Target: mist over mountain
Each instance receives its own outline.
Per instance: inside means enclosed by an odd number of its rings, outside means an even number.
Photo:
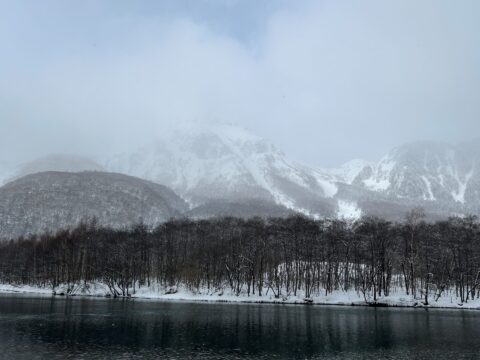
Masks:
[[[54,171],[61,172],[71,172],[94,171],[101,171],[105,169],[102,166],[93,160],[87,157],[70,154],[54,154],[42,157],[23,164],[17,169],[10,180],[12,180],[31,174],[42,172]]]
[[[477,213],[478,209],[480,140],[455,145],[429,141],[409,143],[393,149],[377,163],[355,159],[336,169],[318,169],[292,161],[281,151],[272,144],[238,127],[222,125],[206,129],[177,132],[173,137],[167,138],[131,154],[119,155],[108,161],[105,166],[109,170],[129,174],[167,185],[195,206],[211,200],[236,200],[253,198],[273,201],[295,211],[318,217],[344,217],[357,218],[363,214],[384,214],[393,219],[400,219],[409,208],[423,206],[436,218],[456,214]]]
[[[110,171],[128,174],[160,183],[170,187],[194,206],[213,200],[221,200],[234,201],[254,198],[277,203],[296,211],[325,216],[332,216],[335,211],[335,204],[328,199],[335,187],[323,175],[289,160],[283,152],[267,141],[239,127],[231,125],[216,125],[209,128],[190,128],[186,130],[178,131],[150,146],[133,153],[119,155],[107,161],[105,167]]]
[[[12,167],[0,162],[0,186],[8,180],[12,176],[15,171]]]
[[[216,358],[220,359],[313,358],[421,358],[425,360],[478,358],[480,323],[469,314],[433,314],[418,308],[480,309],[480,0],[342,0],[0,0],[0,291],[12,294],[0,297],[0,358]],[[403,310],[384,311],[327,309],[310,314],[310,308],[275,311],[274,305],[291,304],[417,308],[411,316]],[[191,301],[272,303],[256,312],[212,304],[212,311],[191,306]],[[177,306],[137,303],[135,298],[187,300]],[[72,296],[110,296],[110,301],[69,301]],[[21,293],[42,293],[42,299]]]
[[[479,141],[459,142],[480,133],[480,84],[478,15],[480,2],[373,1],[364,3],[325,1],[194,1],[139,1],[144,4],[108,0],[68,6],[56,0],[47,2],[5,2],[0,11],[1,76],[0,89],[0,187],[29,175],[49,171],[80,173],[84,171],[115,172],[143,179],[168,187],[189,205],[183,216],[245,215],[297,212],[316,218],[333,217],[356,219],[364,215],[379,215],[395,220],[403,218],[405,211],[417,206],[424,207],[431,218],[479,212]],[[410,142],[416,139],[434,139],[442,142]],[[218,123],[226,120],[239,126]],[[75,183],[67,184],[74,191]]]
[[[480,147],[480,141],[476,140],[455,145],[436,142],[417,142],[403,145],[392,150],[376,164],[365,166],[359,174],[353,179],[352,184],[368,190],[374,191],[389,197],[429,202],[433,202],[456,209],[461,212],[478,212],[478,205],[480,190],[479,183],[480,175],[479,171]]]
[[[454,144],[428,141],[409,143],[393,149],[376,163],[357,159],[348,162],[339,168],[319,169],[292,161],[272,143],[234,125],[217,124],[210,127],[184,127],[163,135],[158,141],[132,152],[109,156],[97,162],[85,157],[69,155],[52,155],[28,162],[9,172],[9,179],[17,179],[0,188],[2,231],[3,235],[17,235],[74,225],[84,217],[98,217],[102,224],[117,227],[142,220],[151,225],[173,217],[205,218],[215,216],[261,217],[282,216],[299,213],[318,218],[340,218],[357,219],[364,215],[372,215],[394,220],[402,220],[406,212],[415,207],[423,207],[431,221],[454,215],[480,214],[480,140]]]

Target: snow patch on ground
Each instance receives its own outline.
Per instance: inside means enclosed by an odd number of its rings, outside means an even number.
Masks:
[[[316,179],[323,191],[326,198],[327,197],[331,198],[333,197],[337,194],[338,190],[338,186],[334,183],[325,179],[324,179],[317,177]]]
[[[314,177],[316,182],[322,188],[323,194],[325,197],[332,198],[336,195],[338,191],[338,187],[336,183],[338,180],[333,175],[329,175],[325,172],[318,171],[313,169],[309,169]]]
[[[343,200],[339,200],[338,203],[337,217],[341,219],[348,219],[355,220],[360,219],[362,215],[362,211],[355,202],[350,202]]]
[[[436,200],[436,199],[432,191],[431,183],[430,182],[426,176],[421,176],[421,177],[425,184],[427,188],[428,195],[427,197],[425,193],[424,196],[424,200],[432,200],[432,201]]]
[[[366,188],[371,190],[374,191],[383,191],[387,190],[390,186],[390,182],[389,179],[378,179],[371,178],[363,180],[363,182]]]
[[[130,288],[131,298],[142,299],[189,301],[216,302],[231,302],[296,304],[341,305],[353,305],[364,306],[373,301],[369,297],[365,298],[362,293],[358,293],[354,290],[344,291],[338,290],[328,294],[323,292],[314,294],[307,298],[303,292],[299,291],[296,296],[292,294],[276,296],[273,292],[265,289],[262,295],[241,293],[238,296],[229,290],[204,288],[194,292],[183,286],[164,287],[158,284],[153,284],[149,287],[143,286],[134,291]],[[454,291],[444,293],[436,302],[432,295],[429,299],[429,306],[424,306],[422,298],[415,298],[411,295],[407,295],[401,290],[397,291],[392,290],[391,295],[379,297],[376,302],[390,306],[411,307],[451,308],[464,309],[475,309],[480,310],[480,298],[463,303],[456,297]],[[46,287],[36,287],[24,285],[20,286],[0,284],[0,293],[17,293],[51,295],[60,295],[105,297],[109,293],[107,285],[99,283],[90,283],[85,286],[74,288],[62,285],[54,289]]]
[[[455,172],[455,178],[459,186],[458,191],[452,191],[452,196],[454,200],[463,204],[465,203],[465,195],[468,184],[472,177],[474,172],[474,168],[472,166],[472,169],[466,174],[464,179],[463,180],[459,177],[457,172]]]
[[[387,156],[388,157],[383,158],[378,165],[374,170],[373,174],[370,178],[363,180],[365,187],[371,190],[376,191],[385,191],[389,189],[391,185],[390,179],[392,170],[396,167],[396,162],[391,159]]]

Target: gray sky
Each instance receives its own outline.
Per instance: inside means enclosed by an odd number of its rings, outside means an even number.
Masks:
[[[270,140],[294,159],[316,166],[335,166],[352,158],[377,159],[392,147],[408,141],[426,139],[456,142],[480,136],[480,1],[474,0],[358,0],[292,1],[246,0],[104,1],[0,0],[0,160],[21,160],[51,152],[75,152],[93,155],[127,149],[149,141],[173,122],[218,120],[236,123]]]

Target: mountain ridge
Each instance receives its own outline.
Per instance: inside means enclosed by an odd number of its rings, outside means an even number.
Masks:
[[[399,221],[411,207],[423,207],[435,218],[480,212],[480,140],[476,139],[454,145],[443,142],[419,141],[404,144],[394,148],[377,162],[354,159],[335,169],[323,169],[301,164],[291,160],[272,143],[241,128],[231,125],[217,124],[208,128],[190,127],[174,131],[161,137],[157,142],[134,151],[106,158],[100,164],[83,157],[53,156],[29,163],[18,171],[16,176],[36,170],[69,169],[74,172],[87,170],[106,171],[125,174],[158,183],[170,188],[188,203],[190,209],[204,209],[203,217],[209,214],[221,214],[223,210],[231,214],[246,214],[247,204],[252,200],[252,214],[259,214],[258,209],[269,209],[267,213],[276,214],[286,213],[284,209],[314,217],[341,217],[355,219],[365,215],[376,215]],[[242,209],[238,212],[233,204]]]

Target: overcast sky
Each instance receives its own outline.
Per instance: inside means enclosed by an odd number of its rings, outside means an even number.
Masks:
[[[0,161],[19,160],[51,152],[83,153],[93,155],[116,151],[148,142],[173,122],[215,120],[236,123],[273,142],[292,158],[316,166],[335,166],[353,158],[376,160],[391,148],[408,141],[427,139],[456,142],[480,136],[480,1],[476,0],[358,0],[278,1],[258,0],[176,0],[168,1],[76,0],[0,0]]]

